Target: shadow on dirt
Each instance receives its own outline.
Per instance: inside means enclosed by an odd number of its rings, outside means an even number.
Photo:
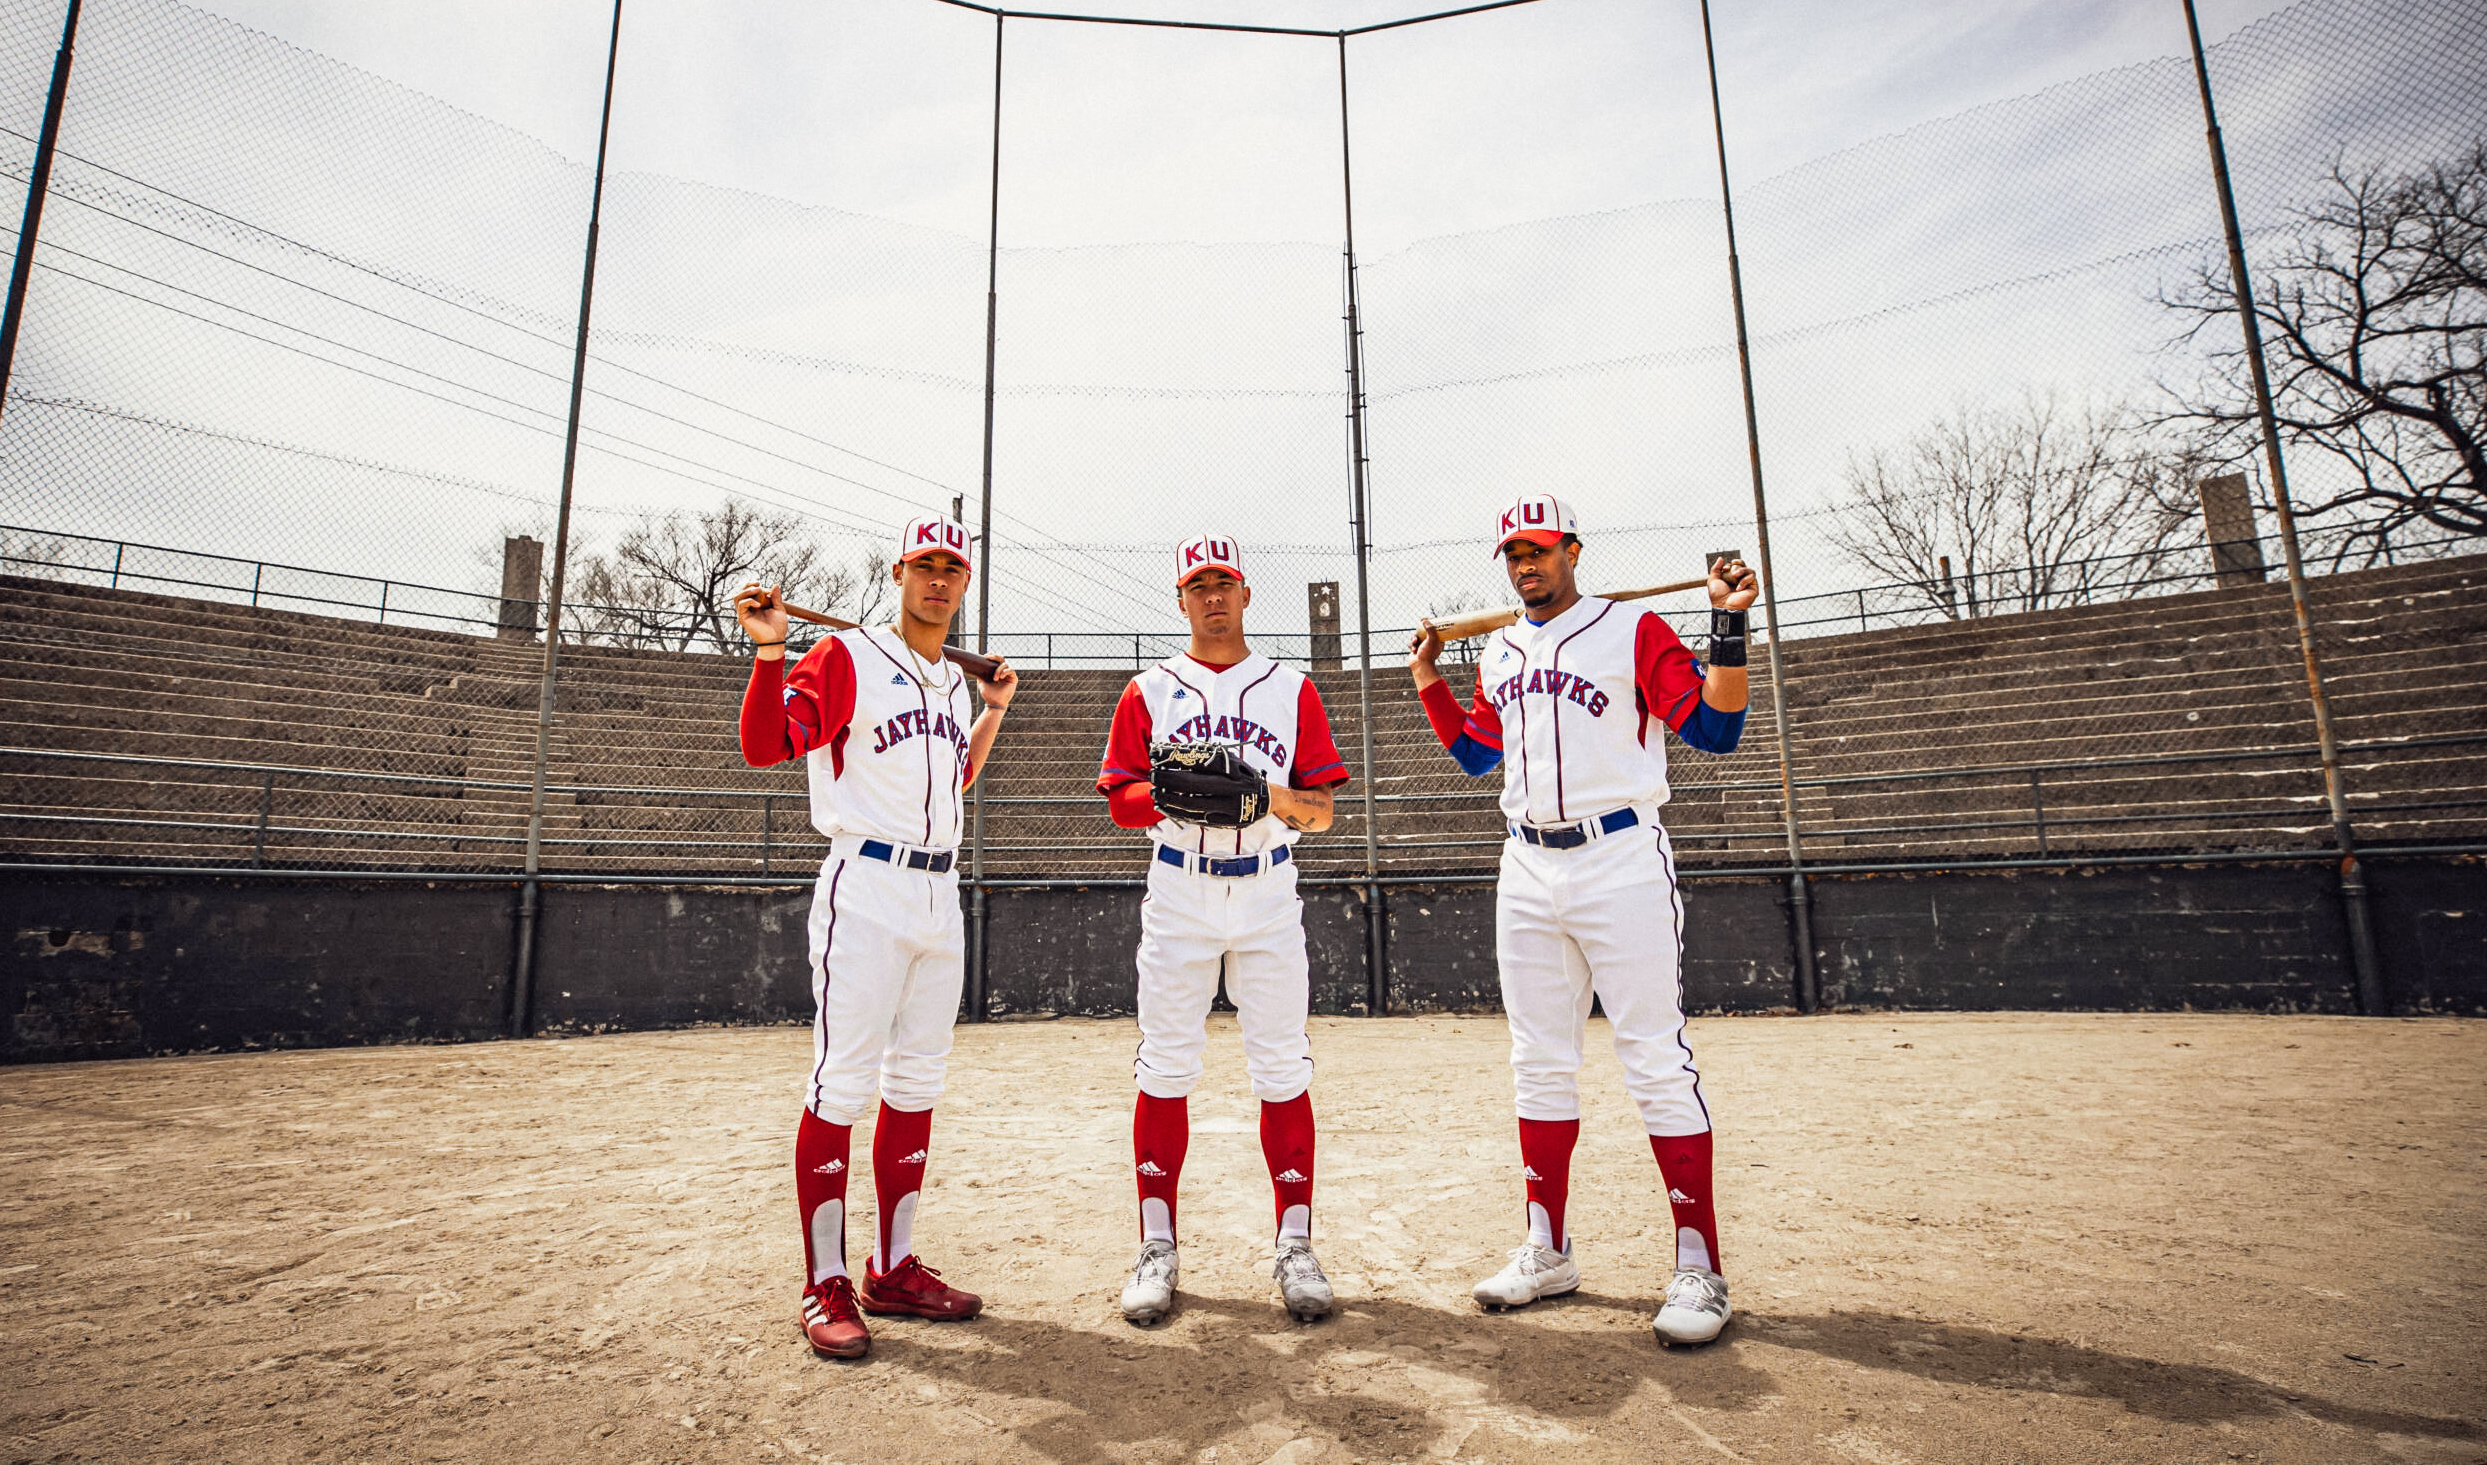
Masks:
[[[2472,1422],[2375,1408],[2280,1392],[2263,1381],[2227,1369],[2135,1357],[2052,1339],[1875,1312],[1845,1312],[1813,1316],[1749,1316],[1739,1320],[1747,1340],[1830,1357],[1864,1368],[1904,1372],[1942,1383],[2112,1400],[2137,1413],[2176,1423],[2196,1425],[2279,1417],[2295,1412],[2356,1429],[2456,1440],[2478,1438],[2481,1432]]]
[[[1092,1329],[989,1313],[972,1325],[977,1348],[944,1347],[908,1326],[876,1333],[875,1359],[966,1388],[993,1391],[1000,1377],[1021,1380],[1010,1393],[1062,1411],[1013,1433],[1061,1461],[1105,1459],[1103,1447],[1151,1442],[1193,1453],[1274,1419],[1292,1434],[1332,1435],[1358,1456],[1416,1456],[1485,1422],[1548,1442],[1594,1433],[1653,1381],[1677,1403],[1710,1410],[1745,1412],[1787,1388],[1764,1363],[1781,1349],[1955,1385],[2105,1399],[2164,1421],[2197,1425],[2282,1417],[2293,1411],[2351,1428],[2443,1439],[2476,1438],[2472,1423],[2278,1393],[2260,1381],[2228,1370],[2132,1357],[2055,1340],[1871,1312],[1740,1318],[1722,1342],[1703,1349],[1660,1350],[1644,1326],[1584,1329],[1555,1322],[1575,1306],[1647,1316],[1659,1300],[1576,1295],[1520,1313],[1466,1317],[1427,1304],[1380,1300],[1353,1303],[1325,1324],[1296,1327],[1269,1305],[1188,1297],[1169,1325],[1142,1333],[1103,1315]],[[994,1369],[995,1350],[1028,1368]]]

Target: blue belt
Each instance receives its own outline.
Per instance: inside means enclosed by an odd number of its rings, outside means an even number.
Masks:
[[[1161,844],[1157,847],[1156,860],[1195,873],[1228,878],[1253,876],[1287,863],[1291,857],[1290,848],[1282,845],[1263,855],[1222,858],[1204,855],[1192,855]]]
[[[892,863],[903,868],[922,870],[937,874],[948,873],[952,868],[955,857],[953,852],[934,853],[913,849],[903,851],[889,842],[867,839],[861,842],[859,853],[864,857]]]
[[[1508,826],[1511,835],[1530,844],[1557,849],[1575,848],[1593,839],[1592,828],[1599,834],[1611,834],[1638,824],[1636,811],[1627,807],[1580,823],[1550,828],[1537,828],[1514,823]]]

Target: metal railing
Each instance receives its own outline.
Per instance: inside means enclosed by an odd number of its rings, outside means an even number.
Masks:
[[[251,606],[306,608],[315,613],[495,636],[513,613],[533,628],[542,606],[481,592],[130,541],[0,524],[0,572],[122,588],[209,592]],[[2213,589],[2218,583],[2206,546],[1961,572],[1947,580],[1889,581],[1781,598],[1780,626],[1787,639],[1949,623]],[[1174,628],[1166,632],[1007,630],[990,633],[989,648],[1024,669],[1138,669],[1184,650],[1186,636]],[[581,603],[566,610],[563,643],[716,652],[699,616],[681,609]],[[1255,632],[1254,648],[1280,662],[1333,671],[1352,666],[1337,632]],[[2447,536],[2391,546],[2387,559],[2428,559],[2487,550],[2476,537]],[[1653,607],[1683,635],[1698,636],[1706,629],[1706,608]],[[1415,627],[1376,628],[1375,643],[1392,655]],[[79,545],[91,551],[71,558],[57,552]],[[2179,557],[2203,561],[2199,569],[2172,564]],[[2276,547],[2276,536],[2263,536],[2257,546]],[[230,568],[222,578],[205,578],[216,567]]]
[[[2296,763],[2311,778],[2317,749],[2310,745],[1983,764],[1953,768],[1799,778],[1797,788],[1817,791],[1969,784],[1980,805],[1947,819],[1856,821],[1813,810],[1808,837],[1935,842],[1947,837],[2024,836],[2039,858],[2070,861],[2133,850],[2081,849],[2066,833],[2186,833],[2194,842],[2164,851],[2170,860],[2235,849],[2233,841],[2203,838],[2207,825],[2240,826],[2239,835],[2322,834],[2318,792],[2291,801],[2108,814],[2067,812],[2066,795],[2096,783],[2086,775],[2247,763]],[[108,831],[180,831],[249,837],[251,869],[281,869],[286,857],[333,854],[316,842],[352,840],[407,851],[407,859],[372,863],[371,867],[453,874],[422,851],[507,852],[525,844],[523,833],[439,826],[456,817],[387,826],[293,821],[278,817],[278,793],[318,786],[421,791],[427,794],[527,793],[528,781],[7,746],[0,759],[216,774],[233,780],[221,786],[244,797],[232,806],[179,815],[57,806],[0,810],[0,827],[61,826]],[[629,799],[633,811],[717,807],[757,812],[756,829],[658,834],[621,828],[546,835],[545,846],[636,866],[630,873],[661,877],[669,857],[711,858],[735,851],[763,877],[826,846],[805,818],[781,824],[781,803],[808,804],[802,789],[567,783],[547,790],[565,799]],[[1501,848],[1503,835],[1403,828],[1381,836],[1396,865],[1427,855],[1445,856],[1443,875],[1487,863],[1481,852]],[[1689,870],[1702,866],[1702,853],[1780,839],[1775,798],[1755,803],[1750,829],[1687,821],[1670,827]],[[1065,864],[1134,855],[1136,836],[1102,830],[1096,841],[988,844],[992,856],[1052,855]],[[2451,797],[2360,801],[2359,815],[2414,814],[2486,819],[2454,812],[2487,809],[2487,795],[2450,789]],[[2345,742],[2342,751],[2367,757],[2487,744],[2487,732]],[[1488,815],[1493,790],[1379,793],[1375,801],[1406,809],[1447,806]],[[1684,785],[1677,794],[1686,815],[1713,796],[1777,793],[1776,779],[1749,779]],[[988,803],[1003,810],[1094,806],[1096,795],[988,795]],[[1981,797],[2009,789],[2027,802],[2018,809]],[[1962,850],[1944,854],[1949,863],[1977,864],[1985,857]],[[1025,883],[1003,874],[992,885]],[[680,878],[704,878],[684,865]]]

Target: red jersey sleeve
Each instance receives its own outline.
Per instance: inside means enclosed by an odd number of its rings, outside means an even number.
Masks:
[[[854,666],[847,649],[833,637],[816,644],[789,673],[783,660],[755,660],[738,721],[741,749],[750,767],[766,767],[801,757],[824,745],[833,751],[833,771],[842,772],[842,751],[855,706]]]
[[[1300,790],[1327,788],[1346,784],[1351,778],[1336,746],[1323,703],[1313,682],[1308,676],[1301,684],[1297,714],[1297,734],[1294,759],[1288,786]]]
[[[1680,730],[1700,699],[1704,683],[1698,662],[1671,627],[1657,614],[1645,611],[1637,628],[1634,660],[1636,702],[1643,719],[1642,732],[1645,741],[1647,719],[1655,715],[1671,730]]]
[[[1149,749],[1151,722],[1146,704],[1136,681],[1128,684],[1113,714],[1107,746],[1095,788],[1104,795],[1123,785],[1148,782],[1150,775]]]

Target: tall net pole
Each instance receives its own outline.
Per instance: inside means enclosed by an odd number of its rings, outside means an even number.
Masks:
[[[1002,130],[1003,44],[1006,16],[995,14],[995,31],[988,253],[988,275],[979,546],[980,560],[976,573],[978,603],[976,651],[984,654],[988,650],[993,541],[992,523],[997,375],[999,165]],[[973,903],[972,974],[969,996],[970,1021],[983,1021],[987,1014],[989,991],[987,943],[989,893],[985,884],[987,770],[979,769],[973,791],[971,854],[971,898]]]
[[[4,411],[26,295],[54,158],[61,115],[73,62],[81,0],[70,0],[56,56],[30,177],[4,309],[0,307],[0,411]]]
[[[2284,558],[2292,612],[2303,661],[2318,743],[2325,794],[2339,858],[2339,879],[2359,1007],[2367,1015],[2389,1014],[2371,927],[2368,893],[2353,838],[2330,707],[2311,618],[2301,553],[2240,226],[2193,0],[2182,1],[2206,129],[2206,137],[2223,224],[2233,296],[2245,347]]]
[[[1341,128],[1351,485],[1359,641],[1358,691],[1361,738],[1368,951],[1368,1014],[1385,1015],[1388,1005],[1384,920],[1378,876],[1378,830],[1375,779],[1376,760],[1372,697],[1372,655],[1369,597],[1370,522],[1365,415],[1366,405],[1361,359],[1361,326],[1354,233],[1346,35],[1337,37]]]
[[[531,794],[510,1025],[511,1037],[526,1037],[530,1024],[535,939],[541,900],[541,855],[550,745],[557,693],[558,650],[591,313],[622,1],[614,0],[590,211],[586,239],[554,548],[554,565],[548,595]]]
[[[1789,871],[1789,899],[1800,1009],[1811,1014],[1819,1008],[1820,989],[1810,919],[1810,896],[1802,861],[1801,826],[1794,792],[1791,732],[1787,711],[1769,527],[1748,332],[1733,218],[1732,197],[1708,0],[1702,0],[1701,9],[1728,256],[1728,267],[1745,421],[1768,645],[1768,662],[1781,782]]]

